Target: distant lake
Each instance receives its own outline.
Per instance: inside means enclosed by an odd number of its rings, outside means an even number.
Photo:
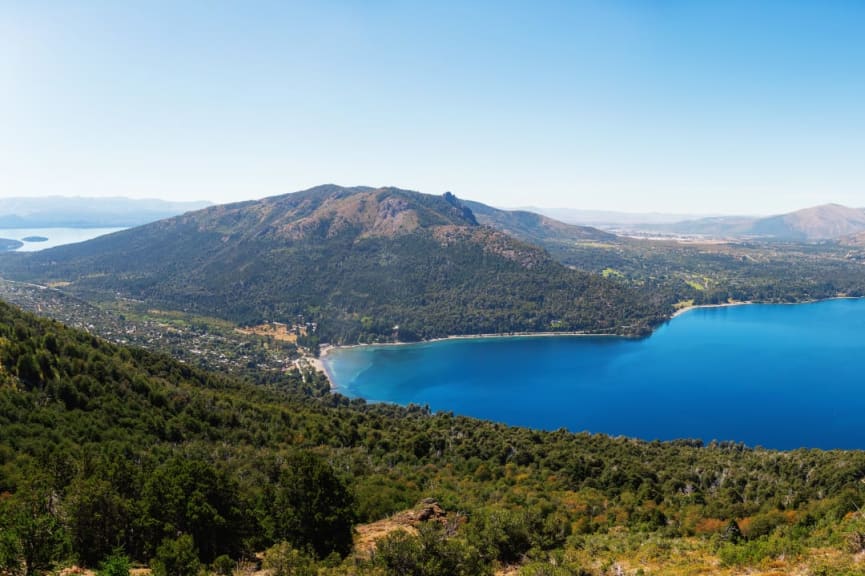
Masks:
[[[755,305],[691,310],[663,325],[650,337],[639,340],[610,337],[541,337],[452,340],[402,346],[359,347],[334,350],[324,357],[325,366],[341,393],[374,401],[428,404],[432,409],[547,430],[561,428],[651,439],[699,438],[707,442],[717,438],[781,449],[803,447],[865,449],[865,300],[834,300],[804,305]]]
[[[13,228],[0,228],[0,238],[22,241],[24,245],[14,251],[21,252],[31,252],[73,243],[82,242],[100,236],[125,229],[121,227],[111,228]],[[46,241],[27,242],[23,239],[33,237],[45,237]]]

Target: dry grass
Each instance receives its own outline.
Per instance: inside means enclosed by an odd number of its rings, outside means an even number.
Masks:
[[[247,335],[251,335],[274,338],[274,340],[283,341],[296,344],[298,336],[295,332],[295,328],[281,323],[267,323],[261,325],[245,328],[236,328],[237,332]],[[304,336],[306,332],[305,328],[298,328]]]

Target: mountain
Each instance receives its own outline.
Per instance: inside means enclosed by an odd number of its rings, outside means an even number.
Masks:
[[[865,247],[865,231],[862,231],[854,233],[845,235],[840,238],[838,242],[841,246],[856,247]]]
[[[540,248],[479,223],[472,210],[451,194],[433,196],[395,188],[343,187],[327,185],[296,193],[204,209],[84,242],[25,255],[7,254],[0,262],[0,273],[9,278],[70,283],[64,289],[92,299],[122,297],[142,300],[152,305],[221,317],[245,325],[268,321],[315,322],[322,338],[336,343],[386,339],[413,340],[447,335],[551,330],[644,333],[670,313],[670,304],[659,297],[645,297],[623,283],[565,267]]]
[[[752,235],[751,229],[759,219],[755,217],[741,216],[715,216],[693,220],[689,220],[673,223],[657,225],[647,224],[635,224],[631,227],[634,231],[649,232],[654,231],[675,234],[714,237],[721,238],[742,237]]]
[[[552,241],[578,242],[595,241],[610,241],[616,239],[615,235],[591,227],[568,224],[531,211],[497,209],[478,202],[468,201],[462,203],[470,208],[476,217],[479,223],[489,226],[529,243],[541,244]]]
[[[865,211],[836,204],[826,204],[779,215],[764,217],[739,217],[735,216],[706,218],[663,225],[643,225],[643,229],[659,231],[676,234],[700,235],[720,237],[755,237],[785,241],[807,242],[824,241],[835,241],[845,236],[865,230]]]
[[[788,214],[759,219],[752,225],[751,230],[752,234],[769,236],[784,239],[812,241],[829,240],[837,240],[844,236],[858,232],[865,231],[865,210],[847,207],[837,204],[827,204],[793,212]]]
[[[519,208],[519,210],[540,214],[563,222],[572,224],[605,228],[626,228],[638,224],[649,224],[653,225],[674,223],[705,218],[707,215],[665,213],[657,212],[643,213],[597,210],[585,210],[570,208],[543,208],[530,206]]]
[[[20,197],[0,198],[0,228],[101,227],[126,227],[139,225],[209,206],[210,202],[174,202],[155,199],[132,199],[120,197],[99,198],[51,196],[47,197],[26,198]]]

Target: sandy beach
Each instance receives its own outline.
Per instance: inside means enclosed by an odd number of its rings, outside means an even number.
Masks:
[[[733,302],[717,304],[701,305],[695,305],[687,306],[675,311],[670,318],[671,319],[675,318],[687,312],[698,309],[713,308],[721,308],[755,304],[751,301],[744,301],[740,302]]]
[[[504,338],[566,337],[606,337],[629,338],[627,336],[605,333],[569,332],[511,332],[507,333],[476,334],[472,335],[457,335],[412,342],[390,342],[341,345],[321,344],[319,358],[304,357],[297,362],[305,361],[311,367],[324,373],[330,382],[331,389],[337,391],[338,387],[328,371],[323,361],[327,355],[335,350],[344,350],[362,347],[385,347],[408,346],[447,341]]]
[[[675,311],[670,319],[675,318],[686,312],[697,309],[708,308],[720,308],[749,305],[757,304],[776,305],[794,305],[811,304],[824,301],[839,300],[860,299],[860,297],[854,296],[833,296],[835,297],[813,299],[796,302],[785,302],[781,303],[775,302],[766,302],[740,301],[717,304],[687,306]]]

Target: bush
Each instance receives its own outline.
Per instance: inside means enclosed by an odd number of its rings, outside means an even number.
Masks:
[[[18,539],[12,531],[5,529],[0,523],[0,574],[11,576],[17,576],[22,573],[24,568],[22,560],[23,556]]]
[[[423,550],[419,539],[403,530],[399,530],[391,533],[377,542],[375,556],[376,562],[385,567],[388,573],[397,574],[421,574],[423,562]]]
[[[128,557],[119,550],[115,550],[101,562],[99,567],[98,576],[129,576],[130,572],[130,562]]]
[[[575,569],[565,566],[554,565],[548,562],[533,562],[522,567],[519,572],[519,576],[590,576],[590,573],[581,569]]]
[[[213,572],[219,576],[232,576],[236,564],[228,555],[221,555],[215,558],[211,566]]]
[[[776,558],[782,556],[796,556],[801,550],[801,545],[779,537],[765,538],[737,544],[725,544],[720,547],[718,554],[723,566],[731,567],[738,566],[753,566],[769,558]]]
[[[197,576],[201,566],[193,538],[189,535],[182,535],[177,540],[165,539],[157,549],[156,556],[151,562],[153,576]]]
[[[428,523],[420,527],[419,535],[415,536],[403,530],[395,531],[379,541],[376,548],[375,560],[389,574],[420,576],[475,576],[489,573],[489,567],[485,566],[478,551],[473,547],[457,539],[448,539],[439,525]]]
[[[470,525],[470,541],[490,560],[496,559],[506,563],[513,563],[519,560],[532,546],[532,536],[529,529],[529,523],[525,514],[504,510],[495,510],[473,519]]]
[[[284,541],[273,546],[265,552],[263,564],[263,568],[272,571],[272,576],[315,576],[317,572],[314,560],[305,554],[295,549],[287,542]]]

